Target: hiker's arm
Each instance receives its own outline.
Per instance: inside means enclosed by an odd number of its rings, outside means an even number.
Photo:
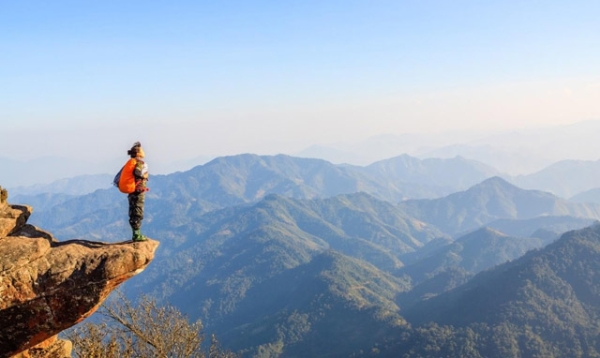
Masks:
[[[136,180],[139,180],[147,178],[147,172],[145,177],[144,175],[144,163],[142,162],[138,162],[136,165],[133,173]]]

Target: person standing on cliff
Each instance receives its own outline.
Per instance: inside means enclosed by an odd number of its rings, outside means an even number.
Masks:
[[[129,215],[129,222],[132,229],[132,241],[144,241],[148,239],[141,233],[142,220],[144,215],[145,193],[148,189],[146,183],[148,179],[148,167],[144,160],[145,154],[140,142],[136,142],[127,153],[130,157],[120,172],[120,177],[118,182],[120,192],[128,193]]]

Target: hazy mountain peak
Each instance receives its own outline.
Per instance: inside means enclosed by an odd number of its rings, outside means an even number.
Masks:
[[[456,242],[463,242],[468,241],[474,239],[479,239],[477,240],[486,239],[503,237],[507,237],[509,236],[497,230],[487,226],[481,228],[456,240]]]
[[[538,188],[542,190],[554,193],[556,195],[567,198],[579,193],[598,187],[600,179],[600,160],[593,161],[577,160],[565,160],[555,163],[535,173],[525,176],[522,175],[511,178],[511,181],[523,188]]]
[[[570,216],[596,219],[600,217],[600,207],[593,204],[581,204],[569,203],[549,193],[535,190],[527,190],[516,187],[500,177],[492,177],[462,192],[454,193],[443,198],[428,200],[410,200],[398,204],[407,212],[426,222],[433,224],[451,235],[455,235],[470,231],[499,219],[529,219],[542,216]]]
[[[539,190],[529,189],[524,189],[511,183],[499,176],[493,176],[470,188],[466,192],[471,194],[476,193],[483,193],[501,195],[508,195],[509,197],[516,198],[520,195],[526,195],[532,197],[543,197],[549,199],[558,200],[560,199],[553,194]],[[460,193],[451,194],[451,195],[460,194]]]
[[[478,185],[476,186],[485,187],[497,187],[513,189],[521,189],[516,186],[510,183],[506,180],[502,178],[499,176],[493,176],[483,181]]]

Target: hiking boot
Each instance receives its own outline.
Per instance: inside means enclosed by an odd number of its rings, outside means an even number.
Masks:
[[[138,229],[139,230],[134,230],[133,233],[132,239],[134,242],[145,241],[148,239],[143,235],[142,235],[140,230]]]

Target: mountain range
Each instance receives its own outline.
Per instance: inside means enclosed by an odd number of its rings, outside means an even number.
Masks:
[[[564,308],[572,300],[596,299],[592,294],[560,295],[563,288],[587,285],[590,290],[600,290],[600,281],[588,271],[596,268],[582,252],[586,246],[595,253],[599,226],[573,231],[593,224],[600,214],[597,204],[571,202],[546,192],[522,189],[500,178],[488,166],[462,159],[423,161],[405,155],[365,167],[332,164],[322,160],[277,156],[244,155],[218,158],[188,171],[150,177],[143,229],[146,235],[162,241],[152,265],[125,284],[125,294],[132,299],[146,293],[173,304],[192,319],[201,318],[207,331],[216,333],[223,345],[249,357],[360,356],[500,356],[506,352],[529,356],[579,352],[575,348],[595,349],[591,311]],[[52,232],[60,240],[83,238],[114,242],[127,240],[131,234],[127,222],[126,196],[111,188],[80,195],[39,194],[19,197],[37,201],[41,208],[33,214],[29,222]],[[511,320],[528,312],[512,292],[546,277],[553,278],[548,282],[543,281],[525,298],[542,320]],[[561,333],[555,338],[543,330],[530,331],[527,325],[538,324],[548,328],[555,308],[577,316],[569,321],[560,315]],[[468,293],[497,289],[506,286],[507,292],[491,301],[489,312],[484,310],[490,297]],[[559,268],[577,271],[562,278],[564,282],[554,287],[553,271]],[[553,265],[535,266],[535,262],[551,260]],[[464,313],[472,305],[477,309],[469,316]],[[573,349],[562,347],[575,342],[580,345]],[[531,267],[522,272],[511,267]],[[569,327],[580,330],[566,334]]]
[[[315,159],[284,156],[258,156],[249,154],[229,157],[216,158],[216,163],[211,163],[211,168],[216,169],[219,162],[226,160],[232,167],[223,170],[222,175],[236,174],[237,165],[250,165],[251,158],[261,158],[267,171],[285,171],[278,174],[285,178],[299,183],[310,175],[310,171],[303,173],[286,171],[289,162],[296,162],[295,166],[304,167],[308,163],[318,163],[323,166],[329,166],[332,172],[339,171],[355,182],[355,190],[362,190],[387,198],[391,195],[394,200],[430,198],[442,197],[459,190],[463,190],[490,177],[499,176],[520,188],[545,191],[563,198],[570,198],[577,202],[598,202],[596,191],[600,176],[599,161],[566,160],[555,163],[536,172],[526,175],[511,176],[475,160],[469,160],[459,156],[444,159],[436,158],[419,159],[405,154],[378,161],[362,167],[343,164],[334,164]],[[110,187],[113,174],[87,174],[56,180],[45,184],[25,185],[30,181],[16,180],[20,185],[5,185],[7,173],[15,172],[46,183],[52,177],[51,170],[44,170],[44,176],[29,175],[26,168],[18,169],[15,161],[8,161],[7,170],[2,178],[4,186],[11,190],[13,197],[17,195],[56,194],[81,195]],[[54,160],[50,158],[46,161],[21,163],[28,168],[34,168],[48,166],[60,171],[61,165],[54,165]],[[191,161],[189,167],[201,171],[204,165],[192,166]],[[318,196],[323,188],[313,188]],[[247,157],[237,163],[230,163],[243,157]],[[118,167],[117,163],[112,166],[115,172]],[[287,162],[280,158],[289,158]],[[206,161],[198,157],[198,161]],[[0,162],[7,160],[0,158]]]
[[[517,187],[498,177],[493,177],[464,191],[455,193],[442,198],[427,200],[408,200],[399,204],[404,211],[419,219],[432,224],[451,235],[455,235],[470,231],[499,219],[512,219],[525,220],[539,217],[568,215],[569,216],[596,219],[600,218],[600,208],[597,204],[573,203],[555,196],[549,193],[535,190],[525,190]]]
[[[255,202],[270,194],[277,194],[295,198],[309,198],[328,197],[346,193],[365,192],[383,200],[395,202],[407,197],[437,197],[443,193],[455,191],[478,182],[488,177],[493,171],[481,164],[457,158],[449,160],[422,162],[405,156],[377,163],[369,167],[337,166],[322,160],[297,158],[282,155],[274,156],[246,155],[219,158],[185,172],[179,172],[168,175],[155,175],[150,179],[149,206],[168,208],[161,220],[176,225],[187,220],[187,211],[199,209],[202,213],[229,206]],[[60,197],[47,194],[16,197],[23,203],[46,209],[56,204],[55,210],[45,210],[42,214],[34,213],[34,217],[43,216],[40,220],[53,230],[65,230],[65,221],[70,220],[72,225],[78,225],[90,211],[107,211],[103,216],[111,217],[111,212],[120,212],[122,203],[117,192],[105,189],[82,196],[73,202],[68,202],[65,196]],[[457,166],[449,172],[456,174],[443,180],[424,180],[427,176],[436,178],[440,165],[448,167]],[[99,236],[111,239],[114,235],[104,233]],[[61,223],[58,229],[54,223]],[[418,180],[423,180],[426,184],[421,184]]]

